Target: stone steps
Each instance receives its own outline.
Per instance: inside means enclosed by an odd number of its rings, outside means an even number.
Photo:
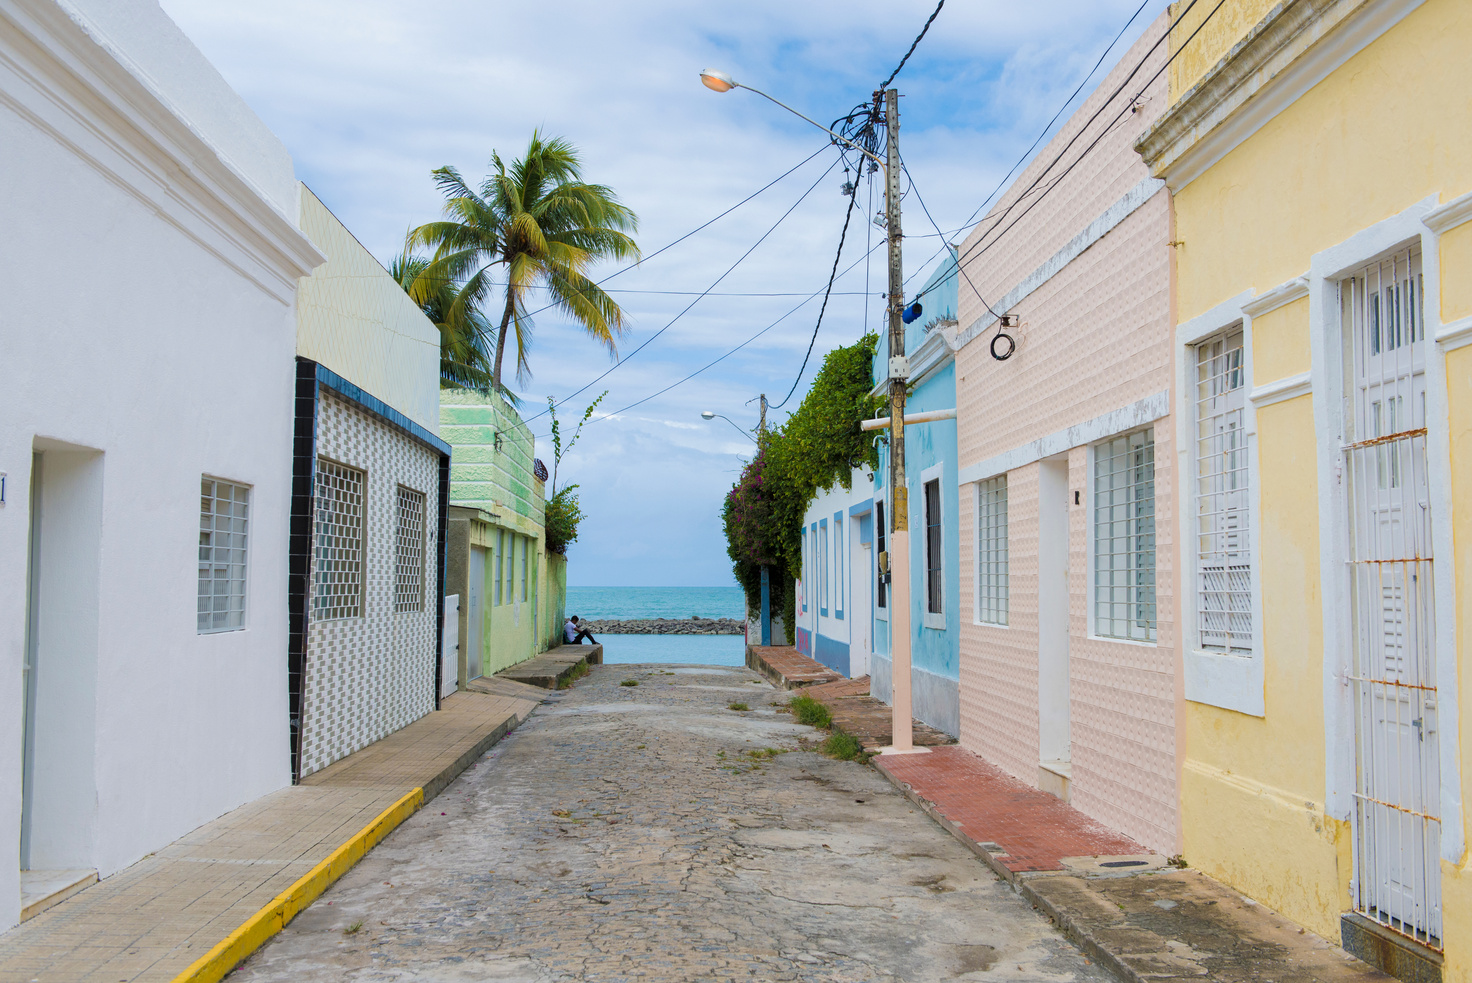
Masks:
[[[550,650],[527,661],[495,673],[495,677],[549,690],[556,690],[584,666],[602,665],[603,649],[601,644],[588,645],[564,645]]]

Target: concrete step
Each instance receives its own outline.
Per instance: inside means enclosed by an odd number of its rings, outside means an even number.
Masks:
[[[552,690],[567,687],[575,676],[582,675],[588,666],[602,664],[603,648],[601,644],[588,645],[564,645],[544,653],[534,658],[496,673],[496,678]]]

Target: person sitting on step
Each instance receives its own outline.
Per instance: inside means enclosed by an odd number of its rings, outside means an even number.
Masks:
[[[590,644],[597,644],[590,631],[579,626],[579,619],[578,615],[573,615],[565,624],[563,630],[566,644],[581,644],[585,637]]]

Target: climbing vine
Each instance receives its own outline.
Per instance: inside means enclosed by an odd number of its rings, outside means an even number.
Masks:
[[[790,631],[795,622],[795,581],[801,570],[801,532],[804,514],[816,491],[839,485],[850,488],[853,467],[877,467],[877,450],[872,436],[859,429],[861,421],[874,415],[877,401],[870,396],[872,362],[878,337],[871,333],[852,345],[830,351],[800,406],[780,427],[759,434],[757,455],[745,468],[723,504],[723,520],[734,571],[753,610],[760,604],[761,566],[771,566],[770,587],[773,612],[780,612]]]

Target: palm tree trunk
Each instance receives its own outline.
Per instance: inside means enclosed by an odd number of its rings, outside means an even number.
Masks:
[[[506,303],[502,321],[499,328],[493,367],[493,390],[499,394],[502,390],[501,384],[502,362],[509,326],[514,315],[515,305],[515,296],[513,288],[508,284]]]

